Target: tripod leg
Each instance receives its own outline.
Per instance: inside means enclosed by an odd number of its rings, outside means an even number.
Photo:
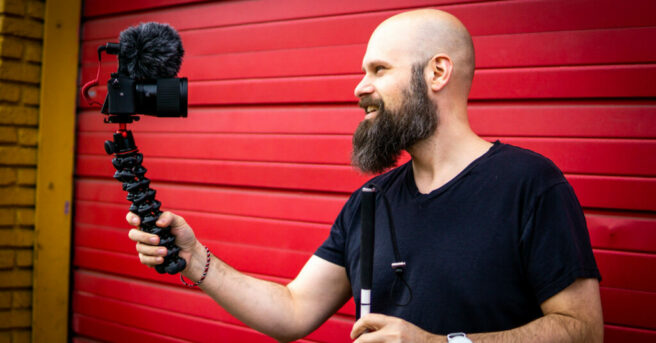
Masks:
[[[116,170],[114,178],[123,183],[123,190],[128,192],[127,200],[133,202],[129,209],[141,218],[141,229],[146,232],[155,234],[160,237],[159,246],[167,247],[167,253],[162,264],[156,266],[155,269],[160,273],[175,274],[185,269],[186,261],[178,256],[180,249],[175,243],[175,237],[171,233],[171,227],[161,228],[154,225],[161,214],[160,208],[161,203],[155,199],[156,191],[150,187],[150,180],[145,177],[146,169],[142,166],[143,156],[136,147],[132,134],[129,130],[114,133],[114,141],[105,141],[105,148],[108,154],[115,154],[112,163]]]

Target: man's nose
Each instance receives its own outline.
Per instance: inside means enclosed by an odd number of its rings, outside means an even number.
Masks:
[[[365,75],[355,88],[354,91],[354,95],[359,98],[360,98],[365,95],[373,93],[374,89],[374,88],[369,79],[366,75]]]

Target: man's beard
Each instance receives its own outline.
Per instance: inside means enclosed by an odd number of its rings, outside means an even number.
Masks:
[[[375,117],[361,122],[353,135],[353,143],[352,164],[363,172],[368,173],[379,173],[390,167],[395,166],[402,150],[406,150],[418,142],[431,136],[437,127],[437,107],[428,97],[426,82],[423,77],[423,65],[414,65],[412,69],[412,75],[409,88],[403,91],[403,102],[397,111],[386,110],[382,100],[374,100],[369,96],[361,98],[359,105],[365,109],[370,105],[378,105],[378,112]]]

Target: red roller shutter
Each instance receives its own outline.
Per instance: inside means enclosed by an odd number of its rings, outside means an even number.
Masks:
[[[404,9],[433,6],[456,14],[472,32],[477,53],[477,70],[470,100],[470,116],[473,129],[488,140],[498,139],[534,150],[551,158],[566,173],[584,207],[597,260],[603,274],[602,291],[607,342],[656,341],[656,167],[656,2],[651,0],[615,1],[608,0],[482,1],[443,0],[335,1],[222,1],[168,0],[164,1],[92,0],[85,1],[81,52],[82,84],[96,76],[96,46],[115,39],[123,28],[147,21],[169,22],[181,33],[186,54],[180,75],[189,77],[189,118],[145,118],[131,127],[145,157],[144,164],[165,208],[185,216],[202,240],[215,254],[245,273],[282,283],[290,281],[328,233],[331,223],[350,193],[366,179],[349,166],[350,136],[363,114],[355,105],[353,90],[360,77],[360,63],[370,33],[381,20]],[[249,342],[272,341],[237,321],[200,292],[182,287],[176,276],[162,276],[139,264],[124,218],[128,205],[102,144],[115,128],[103,123],[98,110],[81,103],[78,114],[74,250],[73,328],[75,340],[162,342],[197,341]],[[351,301],[304,342],[347,342],[355,311]],[[102,64],[101,81],[116,69],[116,59],[109,57]],[[96,97],[103,100],[106,89],[99,87]]]

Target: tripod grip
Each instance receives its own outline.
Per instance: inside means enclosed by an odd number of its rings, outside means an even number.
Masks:
[[[160,235],[160,241],[159,246],[165,246],[167,249],[167,254],[164,258],[164,262],[161,264],[156,266],[155,268],[157,272],[162,273],[175,274],[182,271],[186,266],[186,261],[178,255],[180,248],[174,244],[175,238],[170,232],[170,227],[165,227],[167,228],[162,228],[161,233],[166,232],[167,234]]]
[[[171,233],[171,227],[160,228],[155,224],[162,212],[160,210],[161,203],[155,199],[156,191],[150,187],[150,180],[145,177],[146,169],[142,166],[143,156],[137,149],[130,131],[114,133],[114,142],[106,141],[105,148],[108,154],[115,154],[112,163],[116,170],[114,178],[123,183],[123,190],[128,192],[127,200],[132,202],[129,210],[139,216],[141,220],[141,230],[160,236],[159,246],[167,247],[167,253],[162,264],[155,266],[157,272],[162,273],[175,274],[182,271],[186,266],[186,261],[178,255],[180,248],[175,245],[175,237]]]
[[[186,266],[186,261],[177,255],[181,249],[175,245],[175,237],[171,233],[171,226],[163,228],[155,226],[155,224],[161,212],[156,215],[157,216],[151,214],[144,216],[141,229],[146,232],[158,235],[160,239],[158,246],[162,246],[167,248],[167,254],[164,258],[164,262],[162,264],[155,266],[155,270],[159,273],[175,274],[182,271]]]

